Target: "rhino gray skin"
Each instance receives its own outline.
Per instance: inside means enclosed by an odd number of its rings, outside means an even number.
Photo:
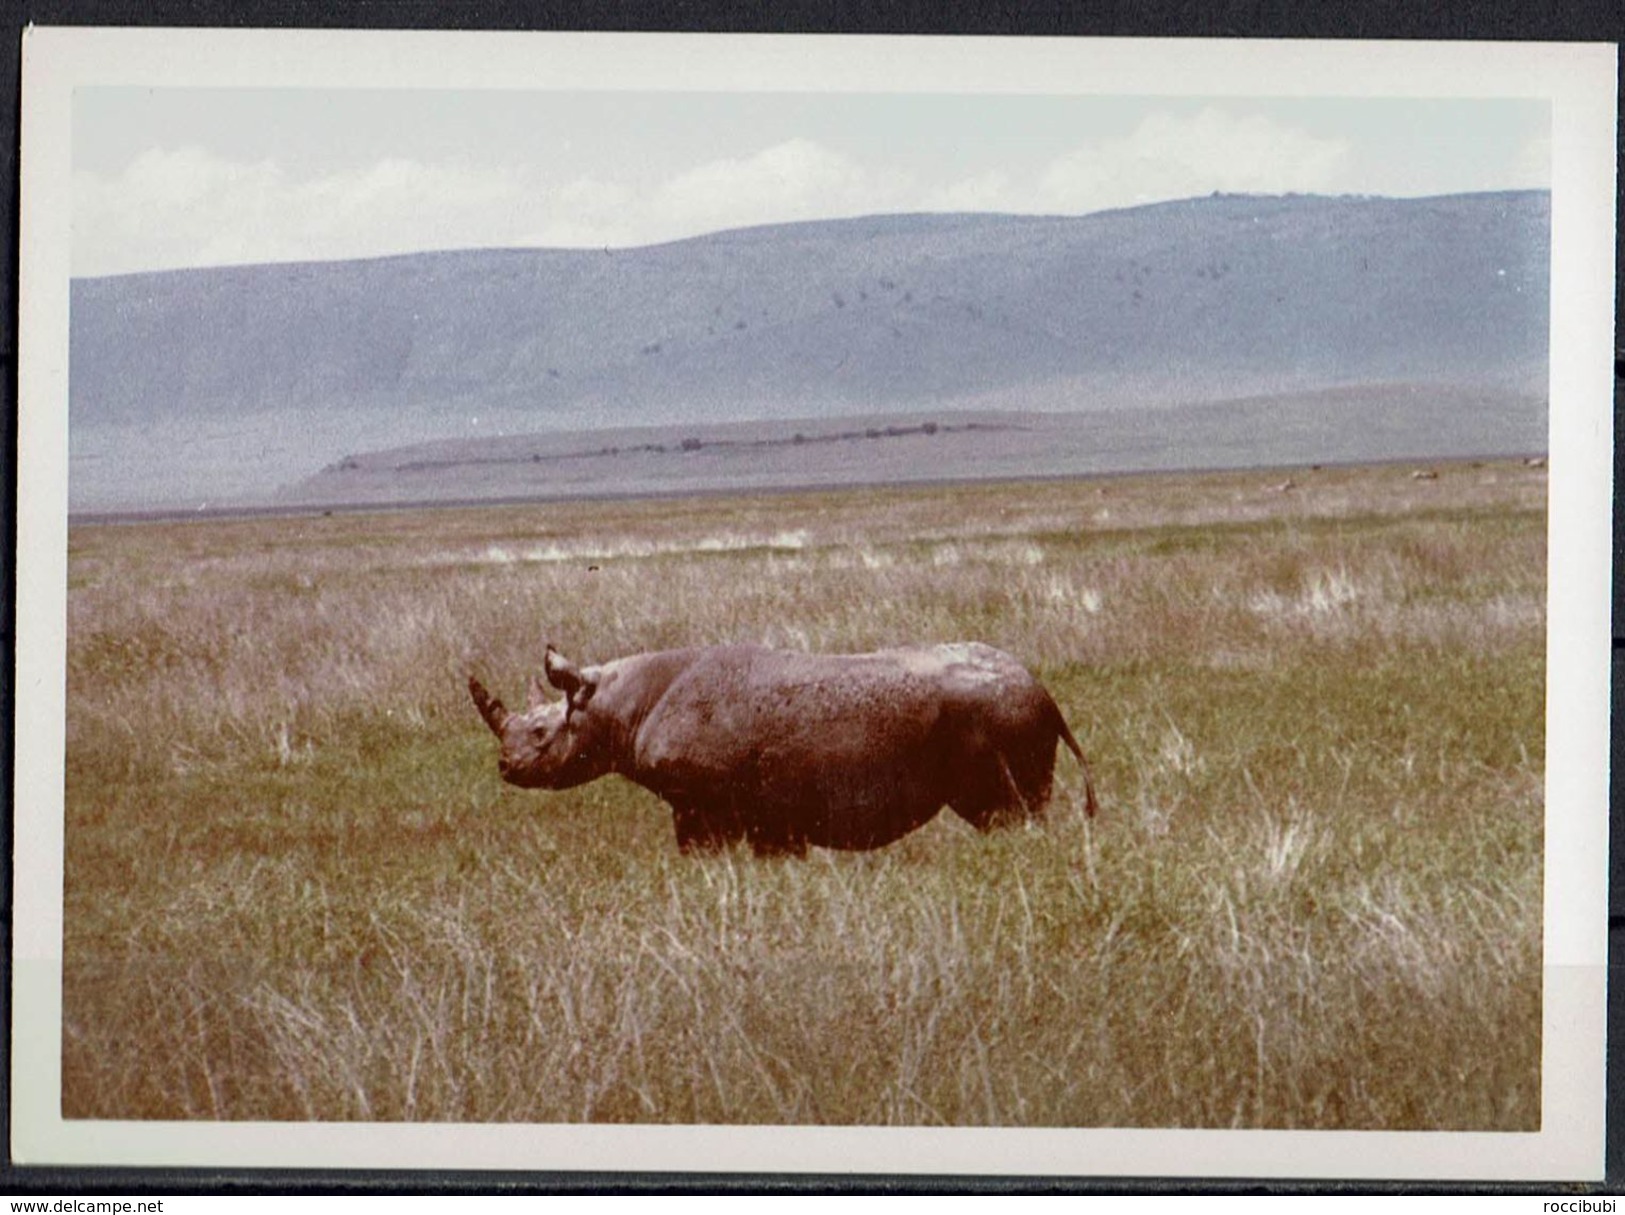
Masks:
[[[1098,808],[1086,760],[1049,692],[1012,656],[975,642],[847,655],[814,655],[742,645],[682,649],[639,654],[579,669],[548,646],[544,666],[547,680],[566,697],[552,702],[533,676],[525,712],[509,712],[471,675],[468,684],[476,706],[501,743],[498,772],[507,783],[526,788],[567,789],[614,772],[627,777],[672,805],[680,850],[716,849],[747,840],[758,855],[805,854],[808,846],[854,850],[881,848],[929,821],[946,804],[981,831],[1041,814],[1051,794],[1056,742],[1063,741],[1083,766],[1089,815]]]

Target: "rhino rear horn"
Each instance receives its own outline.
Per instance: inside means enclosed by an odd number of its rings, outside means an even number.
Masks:
[[[547,698],[547,692],[542,682],[533,674],[528,682],[526,712],[532,711],[546,702]]]
[[[548,681],[556,688],[565,693],[569,708],[573,710],[584,706],[596,689],[596,679],[585,675],[572,663],[549,644],[544,659],[544,668]]]
[[[481,683],[471,674],[468,681],[469,689],[476,707],[490,729],[500,737],[509,715],[500,700],[490,695]]]

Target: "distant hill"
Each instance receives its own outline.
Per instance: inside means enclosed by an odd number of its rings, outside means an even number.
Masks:
[[[636,428],[436,441],[346,457],[278,493],[276,506],[380,505],[659,494],[1110,474],[1119,472],[1272,467],[1426,459],[1444,452],[1456,457],[1528,456],[1545,450],[1542,399],[1507,391],[1393,383],[1154,409],[1116,409],[1074,413],[956,412]]]
[[[1338,398],[1321,390],[1366,385],[1435,385],[1526,400],[1534,430],[1544,426],[1550,199],[1544,191],[1421,199],[1219,196],[1079,217],[891,216],[745,229],[640,249],[446,252],[362,261],[194,270],[75,281],[72,287],[70,501],[78,509],[263,498],[348,456],[414,443],[512,433],[969,410],[1119,411],[1275,396],[1322,400],[1335,426]],[[1412,446],[1464,441],[1419,418]]]

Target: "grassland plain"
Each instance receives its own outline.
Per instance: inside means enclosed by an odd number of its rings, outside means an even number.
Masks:
[[[1442,467],[1435,481],[1389,467],[1250,473],[82,527],[70,532],[62,1112],[75,1118],[605,1121],[1530,1130],[1539,1127],[1545,546],[1545,473],[1510,462]],[[497,781],[492,741],[462,686],[472,668],[512,700],[549,640],[584,662],[667,645],[740,640],[828,651],[971,637],[1011,650],[1048,683],[1092,759],[1104,808],[1086,820],[1077,768],[1062,754],[1056,803],[1044,823],[982,837],[948,815],[882,852],[777,860],[679,856],[664,806],[613,777],[565,794],[522,793]]]

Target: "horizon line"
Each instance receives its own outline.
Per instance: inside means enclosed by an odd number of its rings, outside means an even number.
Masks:
[[[1364,202],[1423,202],[1505,195],[1552,194],[1550,185],[1459,191],[1413,195],[1349,192],[1325,193],[1298,191],[1278,192],[1220,191],[1081,212],[1032,212],[989,210],[868,212],[812,218],[770,220],[638,243],[565,245],[517,244],[450,246],[341,257],[299,257],[239,262],[202,263],[69,276],[70,282],[99,282],[140,277],[207,272],[387,262],[410,258],[483,254],[554,253],[566,254],[636,252],[770,229],[894,220],[989,220],[1039,222],[1082,220],[1161,207],[1185,206],[1194,203],[1226,200]]]

